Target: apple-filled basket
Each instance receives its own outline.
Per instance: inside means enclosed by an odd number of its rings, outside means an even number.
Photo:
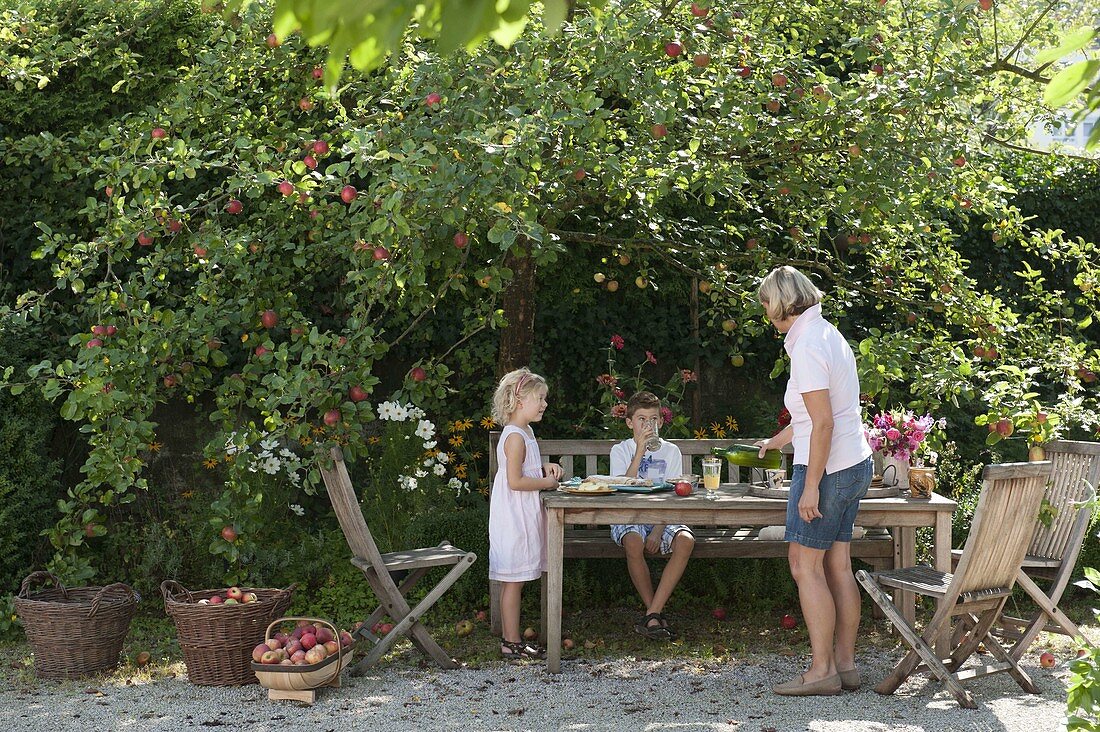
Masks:
[[[194,684],[206,686],[232,686],[256,683],[257,679],[250,666],[253,647],[264,640],[266,629],[271,622],[285,613],[291,602],[294,585],[284,589],[240,588],[242,596],[254,596],[254,601],[211,604],[210,599],[224,595],[225,590],[190,591],[175,581],[166,579],[161,586],[166,611],[176,625],[178,640],[184,655],[189,680]]]
[[[34,653],[34,665],[36,676],[43,679],[68,679],[110,670],[116,667],[138,600],[138,594],[126,584],[118,583],[105,586],[67,588],[51,572],[39,571],[26,576],[15,599],[15,609]],[[32,584],[49,580],[54,587],[31,592]]]
[[[269,697],[273,699],[294,699],[311,703],[316,699],[313,691],[323,686],[339,686],[340,674],[353,658],[354,640],[350,633],[339,629],[328,621],[316,617],[280,617],[268,626],[263,642],[253,649],[251,668],[260,684],[269,690]],[[272,632],[285,623],[298,623],[291,633]]]

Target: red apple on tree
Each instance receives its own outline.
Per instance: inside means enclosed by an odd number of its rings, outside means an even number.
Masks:
[[[654,124],[651,128],[651,136],[656,139],[664,138],[667,134],[667,129],[666,125],[658,123],[659,124]]]
[[[300,111],[309,111],[313,109],[314,103],[308,97],[304,97],[300,99],[298,104]]]
[[[583,168],[579,168],[574,171],[573,176],[575,180],[579,181],[583,180],[586,176],[586,172]]]
[[[980,9],[984,11],[988,11],[992,8],[994,3],[993,0],[978,0],[978,5]]]
[[[691,14],[696,17],[704,17],[709,13],[709,8],[700,5],[696,3],[692,3],[690,7]]]
[[[709,66],[711,59],[710,55],[705,53],[699,53],[694,55],[693,60],[693,64],[697,67],[704,68]]]
[[[240,214],[243,210],[243,205],[241,201],[231,198],[228,202],[225,209],[227,213],[234,215]]]
[[[323,69],[320,67],[314,67],[311,73],[313,78],[316,80],[320,80],[323,76]]]
[[[340,422],[341,414],[338,409],[331,409],[326,411],[323,417],[324,423],[330,427],[335,426]]]
[[[150,135],[152,139],[157,140],[164,139],[167,137],[167,133],[165,129],[161,127],[154,127],[151,131]]]
[[[142,232],[137,236],[137,241],[140,246],[148,246],[152,245],[154,241],[153,237],[146,232]]]
[[[788,83],[788,77],[782,73],[775,73],[771,78],[772,84],[777,87],[781,88],[785,87]]]
[[[277,314],[274,310],[268,309],[261,314],[261,322],[263,326],[268,329],[274,328],[277,324],[279,319]]]
[[[369,395],[360,385],[355,385],[349,388],[348,395],[349,398],[352,402],[357,403],[361,402],[367,399]]]
[[[315,170],[318,164],[316,159],[311,155],[306,155],[303,159],[303,164],[310,170]]]
[[[287,180],[283,180],[278,184],[277,188],[280,193],[284,196],[289,196],[293,195],[294,191],[294,186],[291,182]]]
[[[357,195],[357,189],[351,185],[347,185],[342,188],[340,196],[344,203],[349,204],[354,201]]]
[[[174,235],[179,233],[182,230],[183,226],[181,222],[174,219],[170,220],[167,226],[169,232]]]
[[[380,245],[373,248],[372,252],[372,256],[374,260],[385,260],[390,257],[390,253],[386,247]]]
[[[750,67],[744,64],[737,73],[742,78],[747,78],[751,75],[752,71]]]
[[[254,352],[257,357],[263,357],[269,353],[269,350],[265,346],[261,345],[255,348]]]
[[[880,64],[877,63],[872,65],[871,69],[873,73],[877,76],[881,77],[884,73],[884,67]]]
[[[1003,418],[998,420],[995,426],[996,432],[1004,438],[1010,437],[1014,430],[1013,422],[1007,418]]]
[[[317,140],[313,142],[312,147],[314,153],[319,155],[323,155],[328,153],[330,148],[328,142],[321,140]]]
[[[424,104],[429,107],[433,107],[441,103],[442,99],[441,95],[437,93],[433,92],[428,94],[424,99]]]
[[[666,43],[664,49],[666,54],[670,57],[675,58],[681,55],[683,51],[683,46],[678,42],[673,41]]]
[[[274,48],[279,46],[280,42],[276,34],[272,33],[266,37],[266,43],[269,48]]]
[[[966,165],[966,159],[964,155],[959,155],[953,160],[953,164],[958,167],[962,167]]]
[[[454,234],[453,240],[454,246],[457,248],[462,249],[466,247],[468,243],[468,235],[462,232]]]
[[[425,370],[421,367],[417,366],[410,370],[409,375],[412,380],[416,382],[423,382],[427,378],[427,374]]]

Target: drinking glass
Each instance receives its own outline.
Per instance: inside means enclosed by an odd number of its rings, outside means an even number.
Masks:
[[[661,441],[659,435],[659,418],[654,417],[652,423],[652,433],[648,438],[645,446],[648,451],[654,452],[660,449],[661,445]]]
[[[713,457],[707,457],[702,460],[703,481],[707,499],[712,500],[717,500],[717,492],[720,482],[720,477],[721,463],[719,458]]]

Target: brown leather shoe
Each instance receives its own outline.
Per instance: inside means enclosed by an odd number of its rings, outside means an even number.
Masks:
[[[858,690],[861,685],[861,677],[857,667],[850,670],[838,672],[841,680],[842,689],[848,691]]]
[[[839,673],[814,682],[805,682],[803,674],[788,682],[774,686],[772,690],[776,695],[793,696],[836,695],[842,691],[842,684]]]

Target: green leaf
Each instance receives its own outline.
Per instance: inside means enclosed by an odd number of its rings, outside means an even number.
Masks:
[[[1054,76],[1044,93],[1044,100],[1046,104],[1056,107],[1062,106],[1086,88],[1092,81],[1100,69],[1100,60],[1091,60],[1076,63],[1064,69]]]
[[[569,5],[568,0],[544,0],[543,22],[546,28],[553,34],[557,34],[568,15]]]
[[[1062,38],[1058,46],[1043,51],[1035,57],[1035,63],[1042,65],[1061,58],[1084,48],[1089,44],[1095,35],[1096,31],[1092,26],[1086,26],[1067,32]]]

